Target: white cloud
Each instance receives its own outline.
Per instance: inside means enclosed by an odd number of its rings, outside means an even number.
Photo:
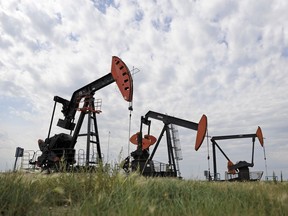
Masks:
[[[286,144],[287,118],[288,78],[286,70],[288,53],[287,24],[282,20],[287,20],[287,2],[283,0],[250,2],[245,0],[240,2],[227,0],[207,1],[83,1],[69,1],[53,2],[1,1],[0,23],[0,98],[1,106],[0,119],[6,122],[1,127],[1,147],[6,146],[0,155],[6,154],[0,169],[6,169],[13,159],[14,149],[21,142],[25,148],[33,148],[38,137],[46,137],[53,106],[53,96],[57,95],[69,99],[75,90],[110,72],[111,56],[116,55],[123,59],[131,70],[134,66],[141,70],[134,77],[134,109],[132,119],[132,133],[139,131],[140,117],[150,110],[165,113],[197,122],[204,112],[208,117],[209,135],[221,135],[254,132],[258,125],[262,127],[267,143],[268,167],[278,172],[283,171],[286,179],[288,172],[282,169],[287,162],[284,156],[278,157],[288,148]],[[107,153],[107,133],[111,130],[110,158],[117,157],[123,146],[123,154],[127,152],[128,136],[128,105],[122,98],[114,84],[96,93],[95,97],[103,100],[103,112],[99,117],[99,129],[103,146],[103,152]],[[184,159],[181,163],[185,176],[203,178],[203,170],[207,169],[206,144],[196,153],[193,148],[193,144],[196,133],[184,130],[179,138],[183,141]],[[56,112],[54,126],[58,117],[62,118],[61,107]],[[158,125],[154,131],[155,135],[159,134],[162,126]],[[224,172],[227,164],[223,164],[219,171]],[[158,152],[160,156],[166,154],[164,149]],[[55,126],[52,133],[59,131]],[[250,149],[245,153],[250,154]]]

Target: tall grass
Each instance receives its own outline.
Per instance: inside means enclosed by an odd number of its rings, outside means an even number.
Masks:
[[[212,215],[288,215],[288,183],[258,182],[209,182],[163,178],[145,178],[134,174],[127,177],[117,172],[112,173],[104,171],[99,171],[95,173],[61,173],[46,175],[38,174],[6,173],[0,175],[0,215],[119,215]]]

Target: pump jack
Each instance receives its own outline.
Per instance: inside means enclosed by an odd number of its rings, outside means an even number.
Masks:
[[[172,124],[176,125],[197,131],[197,133],[195,145],[195,149],[198,149],[201,145],[203,141],[206,134],[207,126],[207,118],[204,114],[201,118],[198,124],[193,122],[170,116],[152,111],[146,112],[146,115],[141,117],[140,132],[139,132],[130,137],[130,142],[137,145],[137,149],[131,153],[133,159],[130,164],[130,155],[126,158],[124,163],[123,168],[128,173],[130,165],[132,170],[133,171],[139,170],[143,176],[149,176],[174,177],[177,177],[177,173],[174,154],[171,139],[171,135],[169,126]],[[161,140],[166,131],[166,137],[169,163],[167,164],[160,163],[160,168],[155,166],[153,158]],[[155,119],[163,122],[164,124],[163,128],[159,136],[158,141],[154,136],[150,135],[150,131],[151,121],[149,118]],[[142,137],[143,124],[148,126],[148,133]],[[149,148],[152,144],[156,143],[151,154],[149,152]]]
[[[95,92],[109,85],[115,81],[123,97],[126,101],[131,102],[133,97],[133,82],[132,77],[128,68],[124,62],[119,58],[113,55],[112,59],[111,72],[106,75],[75,91],[72,95],[70,101],[58,96],[54,96],[54,106],[47,138],[41,147],[39,146],[43,154],[38,159],[37,164],[42,167],[52,167],[61,157],[65,162],[68,167],[75,162],[75,146],[79,136],[87,136],[86,166],[89,166],[89,157],[90,141],[90,136],[95,136],[97,141],[93,141],[97,146],[97,154],[98,160],[102,161],[102,157],[99,138],[96,115],[100,111],[95,110],[94,97]],[[64,116],[64,119],[59,119],[57,125],[58,126],[67,130],[70,130],[70,134],[61,133],[50,138],[50,134],[54,116],[56,106],[57,102],[62,104],[62,112]],[[79,134],[84,119],[87,114],[88,116],[88,127],[87,134]],[[80,113],[77,123],[74,124],[75,116],[78,109]],[[94,130],[92,133],[90,126],[92,122],[94,126]],[[83,107],[79,107],[80,101],[83,101]]]
[[[218,136],[214,136],[211,138],[213,155],[213,162],[214,176],[214,180],[218,180],[217,178],[217,174],[216,153],[216,146],[228,161],[227,169],[228,167],[228,173],[232,176],[237,176],[235,177],[230,179],[230,181],[247,181],[260,180],[259,177],[255,179],[250,178],[249,167],[253,167],[254,165],[254,152],[255,138],[257,137],[259,141],[261,146],[264,147],[264,141],[262,131],[259,125],[255,134],[244,134],[232,135]],[[220,147],[216,141],[219,140],[235,139],[239,139],[241,138],[252,138],[252,156],[251,163],[249,163],[245,161],[240,161],[235,164],[232,162]],[[263,171],[260,177],[261,178],[263,173]]]

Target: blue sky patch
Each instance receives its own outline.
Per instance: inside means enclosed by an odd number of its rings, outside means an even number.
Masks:
[[[71,32],[68,37],[69,37],[69,40],[77,42],[79,41],[80,35],[79,35],[75,33]]]
[[[288,47],[284,47],[282,50],[281,55],[283,57],[288,58]]]
[[[172,21],[172,18],[167,16],[163,19],[165,20],[161,20],[158,18],[152,21],[152,25],[158,30],[166,32],[169,32],[170,30],[170,25]]]
[[[142,20],[144,15],[143,11],[137,10],[135,14],[135,20],[139,22],[140,21]]]
[[[114,0],[91,0],[96,8],[101,12],[104,14],[106,14],[106,9],[111,6],[114,6],[115,5]]]

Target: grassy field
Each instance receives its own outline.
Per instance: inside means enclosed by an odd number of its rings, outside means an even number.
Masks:
[[[145,178],[134,174],[127,177],[116,172],[109,174],[105,172],[99,172],[95,173],[56,173],[48,175],[39,174],[7,173],[0,174],[0,215],[96,215],[121,215],[125,216],[166,215],[236,215],[288,215],[288,182],[210,182],[174,179],[168,178]]]

